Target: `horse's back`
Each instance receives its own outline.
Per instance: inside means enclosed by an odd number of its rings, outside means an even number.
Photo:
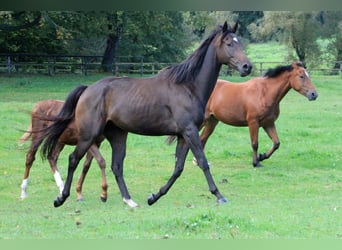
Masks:
[[[47,115],[57,115],[64,103],[64,102],[60,100],[56,100],[50,99],[49,100],[45,100],[37,102],[34,106],[33,109],[32,113],[34,114]]]
[[[175,121],[187,115],[191,116],[195,112],[183,114],[184,109],[191,109],[194,98],[187,92],[183,85],[172,83],[164,78],[163,74],[147,78],[104,78],[90,86],[84,92],[80,98],[76,108],[75,118],[78,126],[81,126],[80,130],[89,130],[83,124],[91,120],[95,131],[101,130],[109,121],[124,130],[138,134],[149,135],[161,135],[174,133],[174,131],[178,131],[178,125]]]

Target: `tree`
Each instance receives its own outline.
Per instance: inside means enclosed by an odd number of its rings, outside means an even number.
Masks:
[[[259,23],[253,23],[248,28],[252,35],[253,39],[260,40],[272,38],[284,42],[290,49],[294,49],[297,59],[301,61],[305,64],[307,62],[313,63],[321,56],[321,51],[317,41],[321,33],[321,25],[319,19],[319,12],[293,12],[265,11],[264,16]],[[290,53],[289,58],[293,57]]]
[[[8,12],[0,12],[0,52],[5,52],[37,53],[41,53],[41,51],[45,51],[45,53],[54,53],[61,50],[63,46],[57,39],[58,35],[54,27],[51,26],[47,20],[45,12],[35,11],[24,11],[16,12],[10,11]]]
[[[241,37],[243,37],[251,42],[255,42],[252,37],[248,29],[248,27],[250,24],[258,22],[263,16],[263,11],[233,11],[233,13],[238,15],[238,18],[237,18],[240,24],[239,26],[238,33]]]
[[[192,12],[170,11],[56,11],[26,11],[20,12],[11,11],[7,12],[0,12],[0,44],[0,52],[59,54],[103,55],[102,70],[110,71],[116,56],[124,56],[132,58],[142,58],[146,61],[173,62],[178,62],[184,59],[188,49],[196,39],[201,39],[204,33],[212,30],[217,23],[215,18],[224,17],[219,23],[223,23],[230,12]]]
[[[328,55],[326,60],[333,61],[338,61],[333,65],[333,69],[341,70],[342,54],[342,11],[320,11],[320,21],[322,25],[322,37],[328,40],[327,51],[326,55]]]
[[[112,70],[112,65],[114,64],[114,60],[118,46],[125,28],[126,24],[126,12],[117,11],[115,12],[109,12],[105,14],[108,22],[107,27],[108,33],[106,41],[106,49],[105,49],[101,65],[102,65],[102,70],[105,72],[111,72]]]

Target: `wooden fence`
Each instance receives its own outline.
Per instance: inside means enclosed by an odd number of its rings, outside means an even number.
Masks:
[[[158,71],[167,66],[172,65],[172,63],[150,62],[145,62],[142,57],[135,58],[125,57],[116,57],[114,63],[110,65],[102,65],[102,56],[76,55],[48,55],[26,54],[0,54],[0,74],[16,74],[20,73],[33,74],[46,74],[50,75],[71,73],[74,74],[82,74],[87,75],[90,73],[98,73],[102,71],[102,66],[109,66],[113,75],[132,74],[156,74]]]
[[[49,75],[62,74],[82,74],[87,75],[93,73],[98,73],[102,71],[102,56],[76,55],[59,55],[15,54],[4,54],[0,54],[0,75],[23,74],[45,74]],[[108,65],[113,75],[121,76],[127,74],[137,74],[141,75],[148,74],[155,74],[164,67],[171,65],[176,63],[147,62],[143,60],[143,57],[116,57],[112,65]],[[310,72],[318,72],[325,75],[335,75],[340,74],[342,77],[342,61],[328,63],[332,67],[321,68],[310,68]],[[263,75],[266,70],[275,66],[289,64],[289,62],[253,62],[254,67],[253,72],[253,76]],[[220,74],[227,75],[238,74],[234,71],[224,66]],[[339,67],[333,67],[333,66],[339,65]]]

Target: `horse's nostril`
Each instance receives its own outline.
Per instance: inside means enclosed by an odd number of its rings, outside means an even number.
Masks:
[[[317,92],[311,92],[308,96],[310,100],[314,100],[317,99],[318,95]]]
[[[250,72],[252,69],[252,65],[247,63],[242,66],[245,71]]]

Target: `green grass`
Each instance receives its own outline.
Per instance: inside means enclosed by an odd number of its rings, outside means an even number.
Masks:
[[[288,49],[285,44],[280,44],[277,42],[271,42],[267,43],[252,43],[247,46],[247,54],[249,59],[253,62],[284,62],[288,55]]]
[[[27,200],[20,200],[20,186],[24,170],[25,156],[28,145],[18,146],[16,141],[21,135],[20,129],[26,129],[30,117],[23,111],[30,110],[36,101],[51,98],[64,99],[68,92],[79,83],[92,83],[103,76],[58,76],[0,77],[0,238],[5,239],[86,239],[93,238],[116,239],[277,239],[336,239],[342,237],[342,158],[342,122],[341,77],[316,77],[312,79],[320,95],[315,102],[309,102],[302,96],[292,90],[281,103],[281,112],[277,127],[281,143],[280,149],[268,160],[263,162],[264,168],[256,169],[252,167],[251,149],[247,128],[235,128],[219,124],[206,146],[206,154],[211,164],[211,172],[220,190],[229,200],[229,204],[217,205],[214,196],[210,194],[203,173],[192,164],[192,154],[188,156],[184,172],[166,196],[161,198],[154,206],[148,206],[146,200],[149,194],[157,191],[167,181],[173,170],[175,145],[167,146],[164,141],[167,137],[147,137],[130,134],[125,163],[125,178],[133,199],[142,206],[137,209],[129,209],[122,201],[110,167],[110,148],[107,142],[102,143],[101,151],[107,161],[107,176],[109,184],[109,195],[107,203],[100,202],[101,180],[100,171],[94,162],[84,185],[84,202],[76,202],[75,185],[81,169],[81,164],[76,170],[70,198],[62,207],[54,208],[53,201],[58,191],[47,162],[42,162],[38,155],[31,172]],[[67,157],[73,148],[67,147],[60,157],[59,165],[62,176],[66,177]],[[265,152],[271,145],[271,140],[260,130],[260,150]],[[246,80],[242,78],[232,79],[238,81]]]

